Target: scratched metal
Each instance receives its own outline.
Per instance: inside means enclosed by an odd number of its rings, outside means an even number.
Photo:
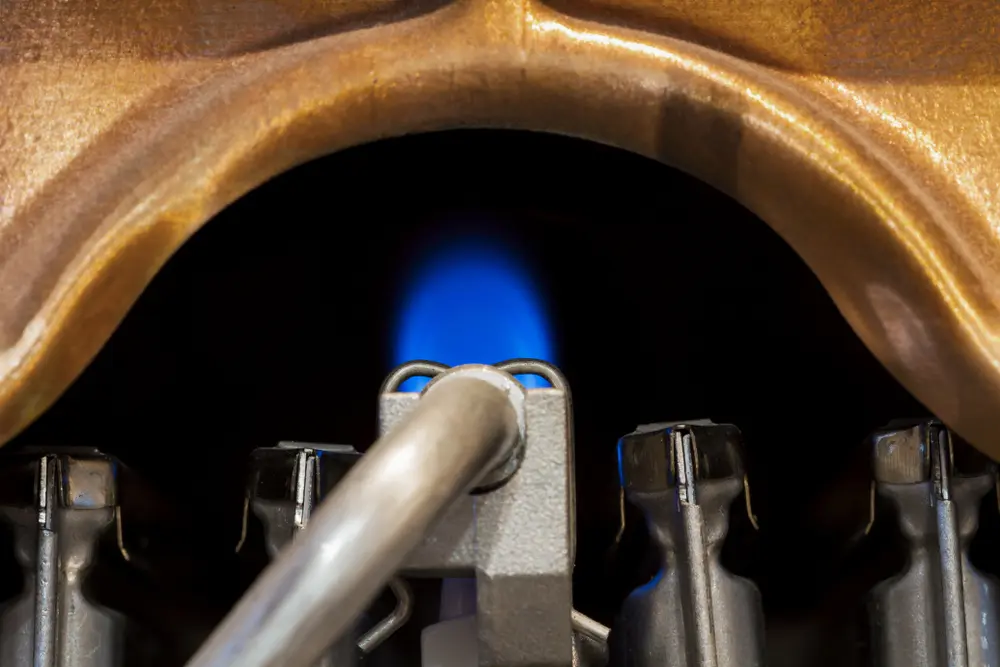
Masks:
[[[90,360],[148,281],[178,246],[222,207],[281,170],[346,146],[401,133],[461,126],[503,126],[568,133],[623,147],[682,168],[735,197],[776,229],[813,268],[860,337],[904,385],[965,437],[995,457],[1000,454],[1000,5],[991,0],[871,0],[329,0],[80,0],[9,0],[0,3],[0,443],[40,414]]]

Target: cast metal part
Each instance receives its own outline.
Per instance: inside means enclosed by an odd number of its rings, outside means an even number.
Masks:
[[[524,415],[526,437],[517,473],[492,485],[491,492],[459,498],[406,561],[405,570],[410,575],[460,576],[476,574],[479,665],[485,667],[569,666],[573,660],[572,601],[571,575],[574,558],[574,526],[572,449],[569,396],[566,382],[555,368],[545,363],[517,360],[496,366],[511,373],[533,373],[545,377],[553,387],[527,390]],[[410,376],[452,372],[423,362],[402,367],[383,387],[379,408],[379,424],[383,434],[397,427],[421,402],[420,394],[397,392],[398,384]],[[424,391],[430,390],[440,379],[439,375]]]
[[[731,574],[719,563],[719,553],[728,528],[729,508],[745,489],[740,434],[736,427],[703,421],[642,426],[619,442],[620,475],[628,500],[644,511],[652,538],[662,550],[664,559],[658,580],[634,592],[626,601],[610,637],[611,666],[620,667],[751,667],[764,665],[763,616],[759,592],[751,582]]]
[[[489,366],[461,366],[443,374],[427,387],[408,415],[380,438],[311,515],[308,527],[279,554],[191,660],[189,667],[282,667],[314,664],[351,626],[449,506],[493,468],[504,465],[524,434],[524,389],[512,376]],[[351,576],[330,576],[335,571],[349,572]]]
[[[97,541],[104,532],[112,528],[117,518],[115,462],[97,451],[82,450],[20,455],[7,458],[0,467],[0,511],[15,526],[15,549],[25,572],[24,591],[4,610],[0,623],[0,664],[12,667],[119,667],[122,658],[123,620],[117,614],[88,600],[83,591],[87,570],[92,565]]]
[[[891,424],[872,438],[876,492],[892,501],[898,511],[899,527],[907,543],[909,556],[907,569],[898,576],[879,585],[872,593],[870,609],[877,667],[982,667],[1000,665],[1000,588],[995,580],[978,571],[969,560],[968,547],[978,527],[980,500],[996,485],[995,465],[954,441],[951,432],[937,421]]]
[[[261,448],[253,451],[247,505],[262,521],[265,531],[265,546],[272,559],[307,526],[314,507],[328,494],[361,456],[352,446],[283,442],[274,448]],[[329,654],[322,658],[316,667],[344,667],[356,663],[355,646],[364,653],[370,653],[408,621],[412,608],[412,592],[403,579],[395,578],[390,582],[390,588],[398,601],[392,613],[366,632],[357,640],[349,633],[335,643]]]

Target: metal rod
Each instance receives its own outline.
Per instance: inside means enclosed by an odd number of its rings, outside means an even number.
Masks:
[[[409,585],[403,580],[397,577],[388,582],[397,602],[396,606],[389,616],[383,619],[374,627],[363,635],[357,642],[358,648],[364,653],[370,653],[390,637],[409,620],[412,612],[413,594]]]
[[[573,630],[599,643],[607,643],[610,633],[610,629],[599,622],[574,609],[571,614],[571,621]]]
[[[692,627],[692,642],[695,655],[689,658],[700,667],[717,667],[718,661],[713,612],[712,589],[710,578],[710,557],[706,543],[705,526],[706,522],[702,508],[698,503],[695,441],[693,434],[674,432],[672,436],[677,473],[679,508],[685,538],[683,542],[686,554],[683,576],[687,585],[690,605],[686,610]]]
[[[53,667],[56,663],[57,589],[59,582],[57,535],[55,531],[55,521],[57,485],[56,457],[44,456],[39,463],[38,494],[38,534],[36,559],[34,632],[34,652],[33,667]]]
[[[949,431],[942,429],[939,435],[935,456],[932,466],[936,489],[936,514],[944,614],[944,631],[947,665],[951,667],[969,667],[968,655],[965,600],[963,582],[962,546],[958,526],[958,508],[952,499],[951,486],[951,471],[952,445]]]
[[[315,511],[306,530],[274,560],[189,663],[187,667],[303,667],[315,663],[325,650],[345,633],[451,503],[510,453],[520,437],[523,420],[523,388],[512,376],[489,367],[469,366],[453,369],[430,383],[411,414],[396,428],[378,441]]]

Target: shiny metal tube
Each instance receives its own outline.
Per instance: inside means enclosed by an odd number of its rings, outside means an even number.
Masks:
[[[490,367],[464,366],[446,372],[429,385],[414,409],[403,422],[373,445],[311,517],[309,525],[292,544],[279,554],[189,663],[188,667],[301,667],[314,664],[327,647],[347,631],[448,506],[493,467],[506,459],[519,441],[523,422],[523,387],[509,375]]]

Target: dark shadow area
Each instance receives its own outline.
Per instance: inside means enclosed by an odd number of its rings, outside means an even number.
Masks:
[[[233,552],[240,537],[247,458],[251,449],[287,440],[368,446],[375,436],[375,405],[380,383],[393,364],[392,339],[401,294],[419,256],[449,239],[468,234],[513,248],[537,284],[553,332],[555,360],[572,385],[576,423],[578,553],[575,574],[575,606],[609,624],[626,593],[656,571],[642,519],[630,508],[621,542],[615,442],[639,423],[705,417],[739,425],[746,441],[756,532],[737,504],[724,562],[760,585],[768,617],[770,665],[853,665],[864,633],[858,633],[862,594],[887,563],[862,555],[876,543],[858,538],[868,519],[870,470],[864,436],[894,418],[928,414],[876,361],[847,325],[813,274],[781,239],[747,210],[704,184],[652,161],[611,148],[555,136],[497,131],[464,131],[396,139],[345,151],[286,173],[237,201],[182,247],[145,292],[103,351],[52,409],[12,444],[93,445],[123,460],[124,533],[133,564],[100,575],[121,582],[107,604],[132,611],[171,652],[164,664],[180,665],[258,572],[264,559]],[[408,629],[409,646],[418,646],[419,626]]]

